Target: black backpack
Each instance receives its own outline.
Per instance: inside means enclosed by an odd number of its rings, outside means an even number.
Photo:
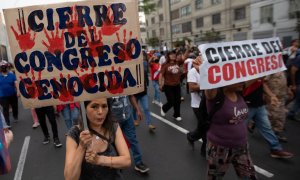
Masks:
[[[206,134],[210,126],[212,117],[213,117],[216,112],[221,109],[224,103],[225,97],[224,93],[222,88],[219,88],[218,91],[215,101],[215,104],[211,110],[210,113],[208,113],[206,103],[206,99],[205,94],[206,93],[202,92],[201,97],[201,101],[199,106],[200,118],[199,122],[198,123],[198,130],[199,130],[201,134],[201,138],[206,138]]]

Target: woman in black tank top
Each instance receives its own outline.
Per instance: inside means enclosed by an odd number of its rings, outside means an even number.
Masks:
[[[89,130],[82,130],[82,127],[74,126],[68,133],[66,143],[66,157],[64,175],[66,180],[78,180],[76,179],[85,180],[118,180],[123,179],[121,175],[120,168],[130,167],[131,161],[129,151],[120,128],[118,124],[112,121],[108,102],[106,98],[100,98],[95,100],[86,102],[85,103],[87,115],[87,121]]]

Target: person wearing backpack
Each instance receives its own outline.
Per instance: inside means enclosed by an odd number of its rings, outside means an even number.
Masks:
[[[231,164],[232,164],[238,177],[241,179],[247,179],[256,180],[257,178],[253,164],[250,156],[247,135],[246,120],[248,112],[248,108],[241,94],[245,83],[238,83],[236,84],[230,85],[217,89],[205,90],[206,102],[208,114],[215,108],[214,106],[218,103],[222,103],[222,107],[218,109],[210,119],[210,124],[207,133],[207,157],[208,167],[207,173],[208,179],[218,179],[223,177]],[[223,96],[223,102],[219,102],[218,97]]]

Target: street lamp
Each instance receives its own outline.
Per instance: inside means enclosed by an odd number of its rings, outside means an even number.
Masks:
[[[170,48],[171,46],[170,50],[174,49],[173,48],[173,40],[172,25],[171,10],[171,0],[168,1],[169,5],[169,15],[170,21],[169,19],[170,31],[170,44],[171,42]]]

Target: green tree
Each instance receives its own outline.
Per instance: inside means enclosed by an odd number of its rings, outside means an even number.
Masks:
[[[221,39],[220,33],[213,30],[211,31],[206,31],[202,37],[201,39],[202,41],[211,42],[216,42],[221,40],[222,38]]]
[[[144,12],[145,14],[149,14],[154,11],[155,11],[156,7],[156,3],[154,2],[152,1],[154,0],[139,0],[139,10],[140,12]]]
[[[173,41],[173,46],[176,47],[184,47],[186,45],[185,41],[188,41],[189,44],[192,40],[187,37],[185,37],[181,40],[177,39],[174,43]]]
[[[155,47],[159,46],[159,39],[156,37],[151,38],[147,39],[147,44],[151,46],[151,47]]]

